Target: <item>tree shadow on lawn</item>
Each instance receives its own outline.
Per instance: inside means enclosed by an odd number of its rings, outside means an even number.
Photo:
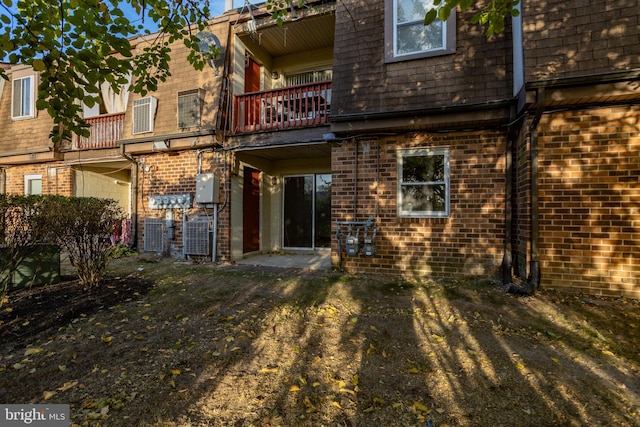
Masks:
[[[12,403],[41,402],[49,391],[51,403],[71,403],[73,420],[81,425],[138,426],[211,426],[424,425],[432,419],[437,425],[638,425],[638,359],[624,359],[613,344],[616,336],[597,335],[588,320],[600,315],[599,323],[621,312],[617,307],[565,303],[551,293],[532,298],[510,298],[499,286],[484,284],[406,282],[379,277],[353,277],[335,273],[240,267],[217,268],[168,264],[150,267],[132,276],[156,282],[152,291],[73,319],[61,329],[45,331],[31,338],[28,349],[3,344],[1,400]],[[624,323],[638,325],[638,304],[631,302]]]

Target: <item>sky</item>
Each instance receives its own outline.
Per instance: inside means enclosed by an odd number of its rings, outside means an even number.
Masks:
[[[149,30],[151,32],[157,31],[157,25],[150,19],[145,19],[143,23],[141,17],[135,13],[135,11],[125,2],[121,2],[120,6],[125,12],[128,18],[135,24],[139,23],[144,25],[144,28]],[[224,6],[225,0],[210,0],[211,18],[220,15],[224,12]],[[242,7],[244,0],[234,0],[234,8]],[[250,3],[261,3],[265,0],[249,0]],[[0,61],[7,61],[7,58],[0,58]]]
[[[210,0],[211,17],[214,17],[220,15],[224,12],[224,6],[225,0]],[[128,4],[122,3],[122,8],[125,12],[128,18],[136,23],[142,23],[142,20]],[[157,31],[157,27],[153,21],[149,19],[145,19],[144,23],[145,29],[149,29],[152,33],[153,32]],[[238,8],[243,6],[245,0],[234,0],[234,8]],[[254,4],[261,3],[265,0],[249,0],[250,3]]]

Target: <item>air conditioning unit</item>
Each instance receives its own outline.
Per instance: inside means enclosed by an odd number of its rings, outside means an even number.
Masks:
[[[163,226],[164,222],[163,218],[145,218],[144,225],[144,252],[154,252],[159,253],[163,251],[163,244],[164,240],[163,233]]]
[[[154,128],[154,119],[157,106],[157,98],[150,96],[133,101],[133,127],[132,134],[136,134],[152,132]]]
[[[185,227],[185,253],[191,255],[209,255],[211,245],[210,222],[207,220],[195,220],[186,222]]]

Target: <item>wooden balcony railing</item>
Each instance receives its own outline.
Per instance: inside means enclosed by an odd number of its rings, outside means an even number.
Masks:
[[[315,83],[294,86],[273,90],[248,93],[234,96],[234,133],[243,133],[306,127],[328,123],[331,100],[331,81],[325,81]]]
[[[90,137],[86,137],[78,136],[76,140],[76,149],[81,149],[112,148],[118,146],[117,141],[122,139],[125,113],[116,113],[118,114],[104,115],[85,119],[90,125]]]

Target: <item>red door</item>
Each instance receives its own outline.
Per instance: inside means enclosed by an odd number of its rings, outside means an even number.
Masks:
[[[260,171],[246,167],[244,168],[243,191],[243,253],[258,251],[260,248]]]
[[[260,90],[260,64],[251,58],[247,58],[245,70],[245,84],[244,89],[245,93],[256,92]],[[245,108],[245,122],[246,126],[252,127],[259,124],[260,114],[260,102],[257,98],[252,100],[248,99]]]

